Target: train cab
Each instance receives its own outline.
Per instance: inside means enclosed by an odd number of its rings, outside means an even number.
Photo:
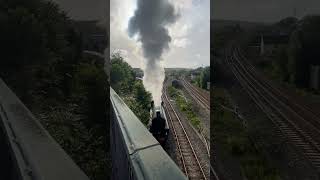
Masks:
[[[165,112],[164,105],[163,101],[160,106],[155,106],[153,100],[151,103],[150,113],[150,117],[149,121],[148,128],[150,132],[158,141],[163,147],[166,143],[168,137],[169,131],[169,127]]]

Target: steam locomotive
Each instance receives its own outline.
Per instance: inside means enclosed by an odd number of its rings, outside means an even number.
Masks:
[[[150,113],[150,117],[148,125],[149,130],[152,134],[163,147],[165,146],[168,137],[169,131],[169,127],[165,112],[164,105],[163,101],[160,106],[155,106],[153,100],[151,103]]]

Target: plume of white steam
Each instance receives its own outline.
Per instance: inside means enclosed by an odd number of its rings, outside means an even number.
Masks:
[[[129,36],[133,37],[134,35],[138,35],[138,39],[142,44],[143,54],[146,59],[143,82],[146,89],[151,93],[156,105],[160,105],[161,99],[162,89],[164,77],[164,68],[161,64],[161,57],[164,50],[169,50],[169,43],[172,41],[166,26],[175,22],[178,16],[175,12],[173,5],[167,0],[137,0],[137,8],[135,12],[133,17],[130,19],[128,28]]]
[[[146,67],[144,70],[144,72],[143,83],[147,91],[151,92],[152,93],[152,97],[154,101],[155,105],[160,105],[164,78],[165,78],[165,74],[163,65],[158,61],[149,61],[145,62],[147,63]]]

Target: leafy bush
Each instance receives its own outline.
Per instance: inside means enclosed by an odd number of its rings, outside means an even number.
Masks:
[[[90,64],[80,64],[77,68],[74,77],[74,87],[73,92],[79,94],[77,95],[87,98],[82,102],[84,105],[84,110],[90,118],[90,124],[96,123],[100,124],[105,122],[107,118],[106,113],[106,102],[108,102],[108,78],[103,69],[103,67],[97,67]]]
[[[320,20],[320,16],[307,16],[299,20],[292,18],[287,18],[283,20],[276,24],[278,28],[285,32],[286,31],[290,33],[289,43],[284,47],[279,47],[276,52],[276,57],[273,63],[273,68],[274,72],[278,78],[283,81],[288,82],[300,88],[308,88],[309,84],[310,74],[310,65],[320,65],[320,63],[318,59],[319,53],[317,48],[320,44],[320,37],[319,32],[320,28],[319,24]]]
[[[111,65],[110,82],[111,86],[124,100],[127,105],[144,124],[147,125],[149,118],[149,111],[151,100],[151,94],[147,91],[145,89],[141,80],[138,80],[135,78],[135,74],[132,68],[129,64],[125,62],[120,53],[116,53],[111,55]]]
[[[194,80],[191,82],[193,83],[197,86],[203,89],[207,89],[207,82],[210,82],[210,67],[207,67],[203,68],[201,67],[195,70],[200,71],[200,75],[196,76]]]
[[[192,103],[188,101],[183,97],[181,92],[177,89],[172,86],[169,86],[168,89],[169,95],[174,98],[178,106],[178,107],[182,112],[186,113],[188,119],[191,123],[197,130],[201,131],[201,126],[199,117],[197,116],[192,107]]]
[[[260,149],[256,149],[253,142],[249,138],[249,133],[242,124],[240,120],[231,112],[219,106],[220,103],[228,107],[231,105],[225,95],[224,91],[217,88],[215,91],[215,95],[213,100],[215,109],[213,112],[213,116],[215,117],[214,125],[210,130],[215,132],[214,135],[217,144],[222,147],[225,151],[218,155],[222,156],[233,157],[234,161],[239,161],[242,175],[244,177],[247,179],[260,180],[276,180],[280,179],[280,173],[270,164],[270,162],[262,152]]]
[[[0,5],[0,23],[2,28],[0,28],[0,37],[2,53],[2,57],[0,61],[0,76],[6,81],[9,86],[13,88],[19,97],[27,104],[33,104],[29,95],[45,90],[48,96],[62,96],[68,93],[68,89],[62,89],[65,87],[67,78],[66,74],[72,72],[72,66],[81,58],[81,40],[80,35],[74,28],[70,20],[65,13],[60,10],[57,4],[51,1],[37,0],[30,0],[26,1],[18,0],[3,0]],[[61,89],[63,94],[55,94],[57,89]],[[36,85],[32,84],[36,81]]]
[[[108,101],[108,79],[101,66],[80,62],[82,58],[82,42],[80,34],[75,28],[71,20],[67,17],[65,12],[61,11],[58,5],[52,1],[40,0],[1,0],[0,5],[0,36],[2,57],[0,61],[0,75],[35,115],[54,138],[91,179],[107,179],[107,170],[111,165],[108,156],[109,137],[107,132],[109,128],[108,115],[106,109]]]

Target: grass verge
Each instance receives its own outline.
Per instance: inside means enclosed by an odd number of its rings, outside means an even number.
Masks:
[[[234,113],[221,107],[220,105],[223,105],[227,107],[231,107],[231,106],[226,97],[223,89],[216,88],[214,94],[213,100],[214,106],[213,112],[214,118],[214,125],[211,130],[214,132],[216,143],[220,145],[224,151],[219,155],[223,160],[227,157],[231,157],[240,164],[241,174],[244,179],[253,180],[277,180],[281,179],[279,173],[276,169],[272,167],[271,163],[267,160],[265,156],[261,150],[255,148],[254,143],[250,138],[246,128],[242,124],[242,123],[237,117]]]
[[[188,119],[195,128],[199,131],[201,131],[201,126],[199,117],[198,117],[192,108],[192,103],[186,99],[185,98],[182,93],[181,90],[177,89],[172,86],[169,86],[168,89],[169,96],[173,98],[176,102],[177,106],[178,106],[179,110],[186,114],[186,115]]]

